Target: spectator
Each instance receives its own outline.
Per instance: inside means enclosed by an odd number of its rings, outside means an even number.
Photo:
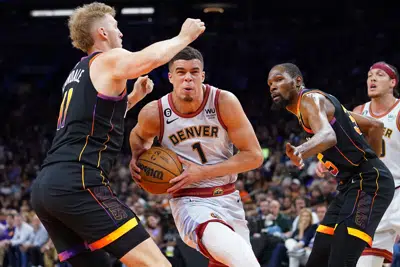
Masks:
[[[6,218],[6,223],[4,226],[0,239],[0,266],[7,266],[8,264],[8,260],[5,256],[6,249],[8,246],[8,241],[13,238],[15,230],[14,223],[14,215],[10,214],[8,214]]]
[[[149,214],[147,217],[146,221],[146,225],[145,228],[150,235],[154,241],[159,247],[162,245],[163,239],[163,234],[162,229],[160,225],[160,217],[154,214]]]
[[[36,214],[32,219],[32,223],[33,231],[30,236],[28,240],[21,246],[21,251],[28,253],[28,257],[30,262],[33,266],[31,267],[40,266],[44,265],[43,253],[41,251],[42,246],[44,246],[48,240],[48,234],[46,230],[40,221]]]
[[[298,228],[294,233],[292,238],[286,240],[285,245],[288,251],[289,261],[289,267],[299,267],[300,264],[305,265],[311,253],[311,249],[306,249],[309,245],[311,241],[315,236],[316,230],[319,224],[314,224],[311,211],[308,209],[303,209],[301,212],[299,221]]]
[[[285,215],[280,212],[280,203],[276,200],[272,200],[269,204],[269,214],[266,216],[265,221],[266,230],[268,233],[275,234],[288,233],[291,229],[291,221]]]
[[[18,266],[26,267],[27,263],[27,257],[26,252],[20,250],[20,246],[29,240],[30,237],[33,232],[33,228],[29,224],[25,222],[20,214],[16,214],[14,217],[15,229],[14,235],[11,239],[6,241],[8,246],[9,244],[7,255],[9,264],[13,267],[20,267]]]
[[[299,216],[301,212],[306,206],[306,199],[303,197],[299,197],[295,199],[295,208],[297,216],[294,220],[292,224],[292,231],[291,233],[295,232],[298,227],[299,217]],[[312,218],[314,223],[318,223],[319,221],[318,217],[313,211],[312,214]]]

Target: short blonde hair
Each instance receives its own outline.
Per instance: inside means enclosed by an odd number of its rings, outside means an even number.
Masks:
[[[114,17],[116,12],[114,8],[103,3],[93,2],[93,3],[84,5],[75,9],[73,13],[69,18],[68,25],[73,46],[78,49],[82,50],[83,52],[87,52],[94,43],[93,38],[90,33],[91,27],[94,21],[103,17],[107,14],[109,14]]]

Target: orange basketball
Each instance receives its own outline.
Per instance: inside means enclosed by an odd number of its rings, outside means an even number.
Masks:
[[[137,161],[137,165],[141,170],[140,174],[141,178],[140,186],[145,190],[150,193],[155,194],[162,194],[166,193],[167,189],[173,185],[168,182],[182,173],[183,169],[182,165],[177,156],[176,153],[166,148],[160,147],[152,147],[145,152],[139,157]]]

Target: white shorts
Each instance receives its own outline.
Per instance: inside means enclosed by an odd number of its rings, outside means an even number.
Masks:
[[[396,189],[394,195],[393,199],[391,203],[387,209],[378,226],[374,235],[373,240],[372,247],[364,249],[363,255],[369,255],[380,256],[385,258],[385,262],[389,262],[392,257],[394,243],[397,236],[400,232],[400,189]]]
[[[180,236],[185,243],[191,247],[196,249],[199,251],[197,236],[195,230],[201,224],[210,220],[220,219],[230,226],[250,245],[249,229],[248,229],[242,202],[238,190],[230,194],[222,196],[206,198],[194,197],[183,197],[170,199],[170,204],[175,223],[179,232]]]

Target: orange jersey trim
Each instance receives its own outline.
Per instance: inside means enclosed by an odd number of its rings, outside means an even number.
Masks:
[[[367,234],[364,232],[360,230],[354,228],[348,227],[347,226],[348,232],[348,234],[356,237],[364,241],[370,246],[372,246],[372,237]]]
[[[335,228],[323,225],[320,224],[317,229],[316,231],[322,233],[330,235],[333,235],[335,230]]]
[[[136,218],[132,218],[124,224],[117,229],[106,236],[88,245],[88,246],[91,250],[92,251],[103,248],[113,242],[119,238],[138,225],[138,222]]]

